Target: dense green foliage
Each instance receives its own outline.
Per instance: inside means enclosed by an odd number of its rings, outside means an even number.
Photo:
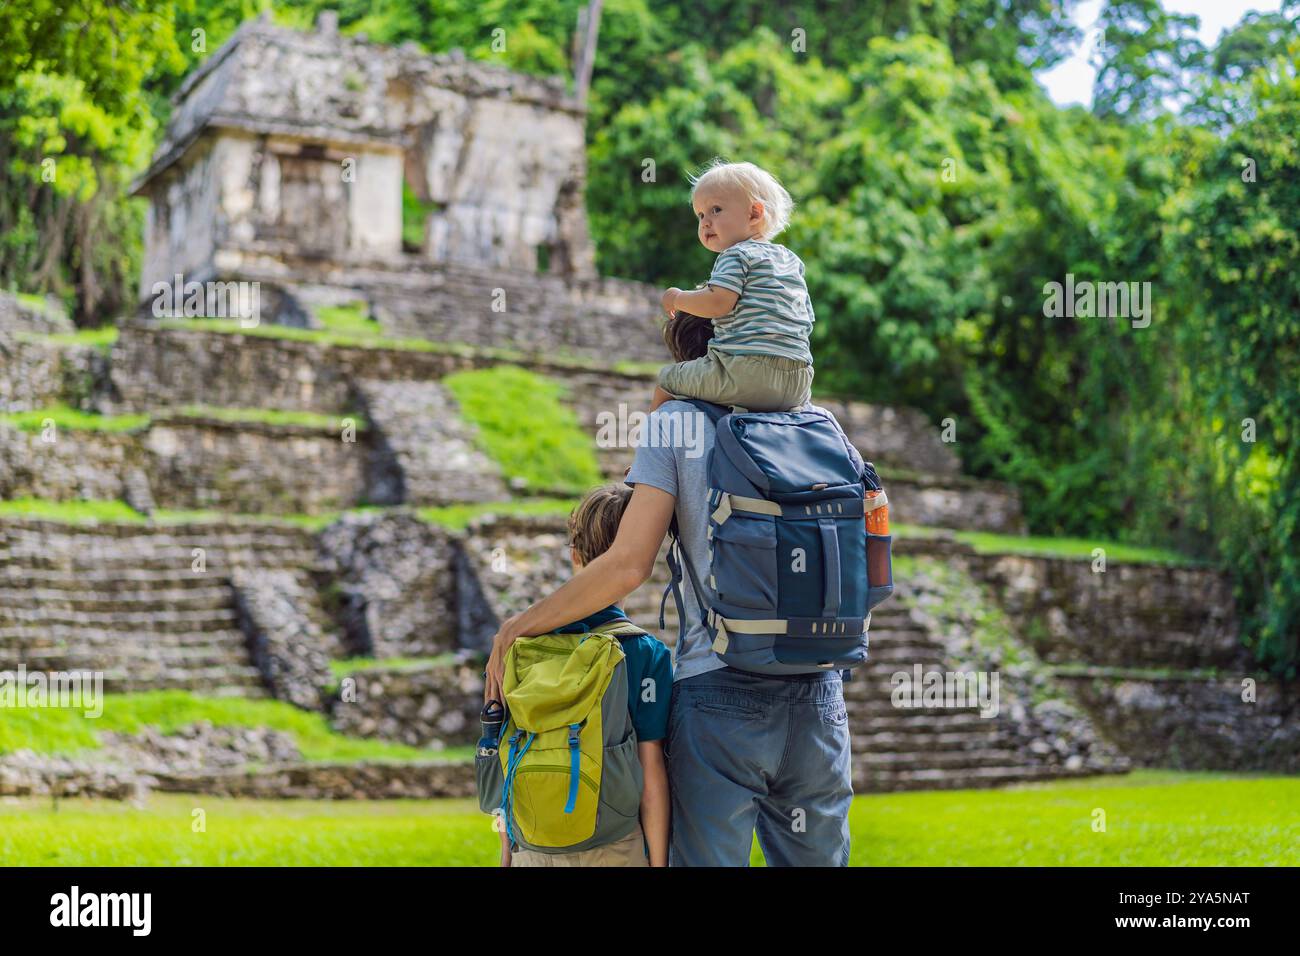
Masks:
[[[139,206],[125,201],[128,180],[146,164],[158,128],[157,103],[146,87],[159,76],[179,76],[190,64],[181,53],[175,23],[179,4],[170,0],[28,0],[0,5],[0,286],[17,284],[22,290],[54,291],[73,305],[80,321],[108,317],[132,304],[139,259],[139,240],[121,241],[140,234],[143,220]]]
[[[1194,187],[1182,194],[1168,242],[1173,271],[1187,281],[1176,290],[1176,309],[1191,320],[1177,326],[1185,378],[1184,418],[1196,441],[1184,461],[1197,464],[1197,485],[1214,489],[1217,497],[1202,508],[1204,533],[1217,543],[1239,579],[1249,639],[1266,659],[1296,662],[1300,609],[1300,282],[1300,88],[1300,42],[1292,47],[1292,57],[1253,75],[1253,116],[1199,153]],[[1166,461],[1164,479],[1174,486],[1186,472],[1176,461]]]
[[[1157,0],[1110,0],[1102,7],[1093,109],[1056,107],[1033,79],[1079,43],[1070,0],[939,0],[928,2],[709,0],[688,4],[607,0],[590,96],[587,206],[602,273],[689,288],[707,276],[712,256],[695,241],[687,178],[714,156],[754,161],[778,174],[797,202],[791,228],[779,238],[804,258],[814,306],[818,386],[824,391],[917,406],[951,430],[967,471],[1016,483],[1033,533],[1178,548],[1193,558],[1223,560],[1236,576],[1248,641],[1278,673],[1295,673],[1300,615],[1300,498],[1297,225],[1300,220],[1296,0],[1272,14],[1250,14],[1208,49],[1196,39],[1193,19],[1167,12]],[[140,209],[124,198],[125,184],[142,170],[167,111],[167,95],[246,18],[267,10],[279,23],[307,29],[320,9],[337,9],[342,30],[440,51],[459,46],[471,57],[529,72],[568,75],[579,0],[34,0],[0,8],[0,286],[63,296],[82,325],[111,319],[131,301],[138,251]],[[1048,288],[1071,277],[1079,283],[1150,283],[1149,313],[1090,317],[1048,308]],[[339,313],[326,336],[371,341],[363,318]],[[419,201],[407,195],[406,242],[420,242]]]

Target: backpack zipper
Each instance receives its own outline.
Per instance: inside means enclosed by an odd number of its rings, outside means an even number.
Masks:
[[[572,650],[567,650],[559,648],[548,647],[541,644],[529,647],[529,650],[534,650],[557,655],[568,655],[572,653]]]
[[[555,772],[562,773],[567,776],[571,772],[569,766],[561,765],[531,765],[529,766],[521,766],[516,771],[516,776],[529,772]],[[594,781],[583,771],[579,771],[579,776],[588,786],[594,792],[598,792],[598,787]]]

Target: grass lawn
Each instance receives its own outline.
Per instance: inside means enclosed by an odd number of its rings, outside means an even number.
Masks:
[[[0,802],[0,866],[31,865],[68,866],[175,866],[198,865],[295,866],[310,865],[351,866],[410,865],[487,866],[495,863],[499,839],[475,801],[262,801],[225,799],[200,795],[154,794],[143,810],[112,801],[62,800],[55,812],[47,801]],[[204,810],[206,832],[194,832],[195,809]]]
[[[1123,776],[1023,786],[1014,789],[929,792],[856,798],[851,815],[852,865],[906,866],[989,865],[1084,866],[1300,865],[1300,777],[1147,770]],[[1095,810],[1105,811],[1105,832],[1093,831]]]
[[[865,795],[856,798],[851,812],[852,866],[969,865],[1300,865],[1300,777],[1141,771],[1128,776],[992,790]],[[0,801],[0,865],[394,865],[491,866],[496,862],[498,839],[473,800],[338,802],[228,800],[204,796],[155,794],[144,809],[107,801],[67,800],[55,812],[45,800]],[[192,832],[193,809],[205,810],[206,832]],[[1093,812],[1105,810],[1106,832],[1093,831]],[[763,860],[755,842],[751,860],[759,865]]]

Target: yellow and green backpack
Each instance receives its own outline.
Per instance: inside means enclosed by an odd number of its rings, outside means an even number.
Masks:
[[[481,810],[500,814],[513,847],[552,853],[586,850],[622,839],[637,827],[643,776],[629,710],[625,656],[618,638],[647,633],[626,620],[608,622],[583,633],[555,633],[516,640],[506,655],[503,687],[506,711],[495,752],[486,749],[475,760]]]

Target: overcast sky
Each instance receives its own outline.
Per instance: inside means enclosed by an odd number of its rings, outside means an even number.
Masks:
[[[1074,21],[1084,32],[1084,39],[1072,56],[1049,71],[1039,73],[1038,78],[1058,105],[1073,103],[1090,104],[1092,87],[1095,71],[1088,63],[1097,35],[1095,25],[1103,0],[1085,0],[1075,10]],[[1247,11],[1276,12],[1280,7],[1281,0],[1163,0],[1163,8],[1171,12],[1195,14],[1200,17],[1199,39],[1208,47],[1214,46],[1222,32],[1238,23]]]

